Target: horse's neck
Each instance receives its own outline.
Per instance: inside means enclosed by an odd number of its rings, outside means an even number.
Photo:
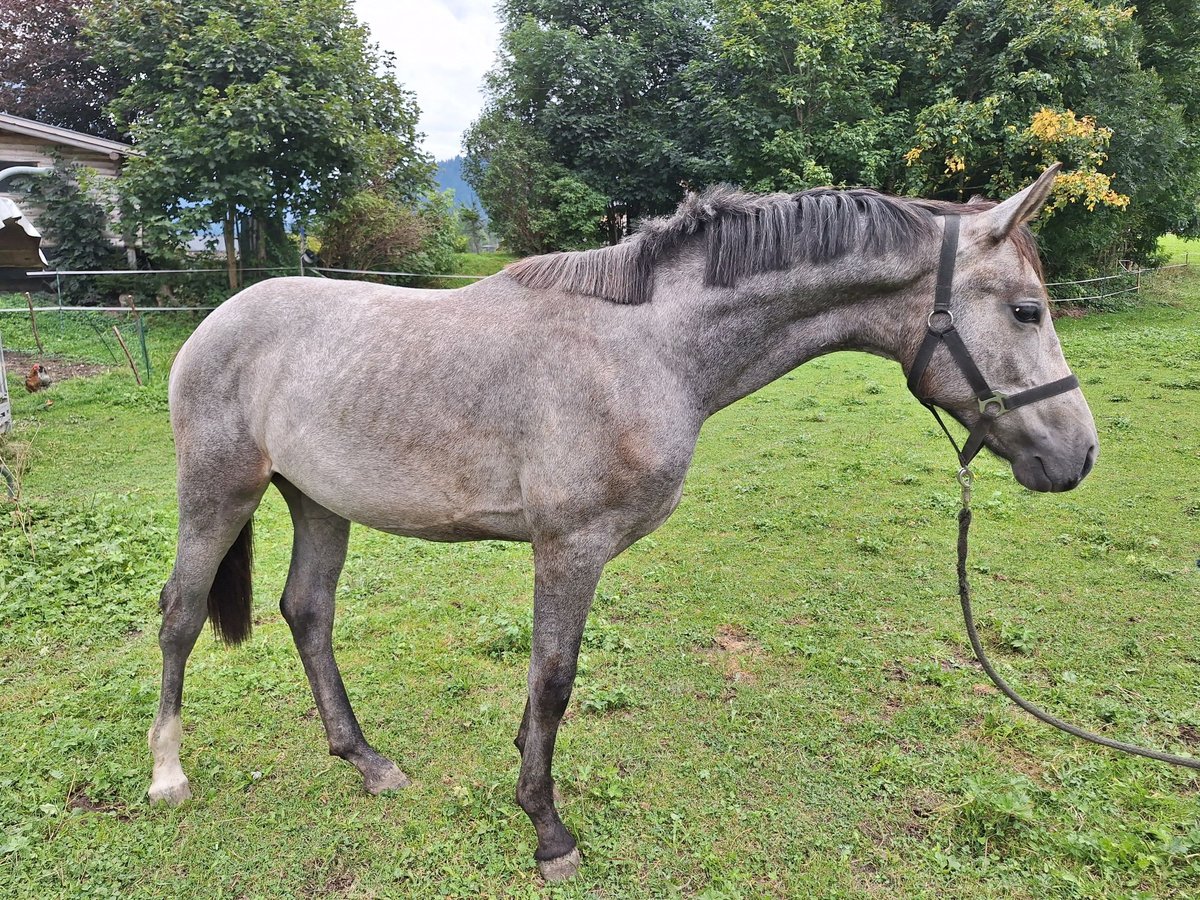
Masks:
[[[861,350],[897,360],[905,359],[907,338],[902,323],[911,318],[907,305],[912,303],[911,290],[867,290],[852,299],[831,302],[818,291],[785,302],[739,297],[731,292],[714,292],[700,305],[692,325],[692,369],[688,379],[696,388],[698,402],[709,414],[739,400],[817,356],[840,350]]]

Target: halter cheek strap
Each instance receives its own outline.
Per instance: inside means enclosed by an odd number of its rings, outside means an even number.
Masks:
[[[1007,395],[991,389],[956,329],[951,304],[952,286],[958,246],[960,221],[957,215],[946,215],[939,262],[934,308],[928,318],[927,331],[909,372],[907,383],[910,390],[924,406],[931,411],[956,450],[961,466],[965,469],[983,447],[985,439],[997,418],[1010,411],[1079,388],[1078,379],[1073,375],[1011,395]],[[980,417],[971,429],[966,443],[960,448],[941,417],[933,399],[922,394],[920,385],[928,367],[939,346],[946,348],[967,380],[979,405]]]

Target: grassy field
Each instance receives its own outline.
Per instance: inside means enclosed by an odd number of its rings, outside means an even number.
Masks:
[[[407,792],[368,798],[354,769],[328,755],[301,666],[277,607],[291,540],[284,507],[272,491],[257,516],[256,636],[231,652],[204,635],[192,658],[185,697],[183,762],[197,797],[179,809],[149,808],[146,734],[157,700],[156,596],[173,557],[173,460],[162,373],[193,322],[152,317],[148,340],[157,377],[140,391],[126,368],[56,384],[46,396],[26,394],[10,371],[17,428],[1,452],[23,480],[22,504],[3,508],[0,553],[0,897],[560,896],[565,897],[1200,897],[1200,777],[1080,744],[1030,720],[995,694],[971,659],[955,601],[952,557],[957,496],[951,452],[892,364],[844,353],[813,362],[708,422],[677,515],[609,566],[590,621],[578,685],[559,740],[556,776],[586,863],[576,881],[549,890],[533,874],[533,831],[513,799],[518,759],[512,743],[523,701],[532,576],[529,548],[492,542],[441,546],[354,530],[335,636],[348,688],[368,736],[415,779]],[[1059,321],[1062,342],[1096,414],[1103,448],[1096,472],[1072,494],[1030,494],[994,458],[980,461],[973,574],[984,633],[1003,673],[1049,709],[1109,735],[1200,754],[1200,276],[1193,274],[1157,277],[1138,310]],[[70,358],[112,363],[90,324],[48,317],[41,329],[48,348]],[[0,317],[6,347],[32,347],[25,318]]]
[[[1200,265],[1200,239],[1185,239],[1172,235],[1166,235],[1160,238],[1159,248],[1166,253],[1168,263],[1181,263],[1186,261],[1194,265]]]
[[[502,269],[511,262],[515,261],[518,257],[504,253],[458,253],[456,257],[455,275],[476,275],[485,276],[494,274]],[[431,279],[431,287],[448,288],[459,287],[465,282],[459,278]]]

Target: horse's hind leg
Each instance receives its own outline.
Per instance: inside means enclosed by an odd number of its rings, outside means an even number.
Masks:
[[[175,565],[160,598],[162,620],[158,637],[163,658],[162,684],[158,712],[147,738],[155,760],[149,795],[151,802],[180,803],[191,796],[188,782],[180,763],[182,689],[187,660],[212,606],[215,626],[229,643],[237,643],[249,634],[250,621],[251,518],[267,485],[268,468],[263,461],[243,455],[239,464],[216,470],[211,455],[193,466],[182,449],[179,458],[179,532]]]
[[[281,603],[281,610],[291,630],[327,734],[331,754],[339,756],[355,765],[363,776],[366,790],[373,794],[407,786],[410,780],[392,761],[377,753],[366,741],[350,705],[332,648],[336,585],[345,561],[350,525],[347,520],[325,509],[281,477],[276,476],[275,482],[288,503],[294,525],[294,542],[290,568]]]

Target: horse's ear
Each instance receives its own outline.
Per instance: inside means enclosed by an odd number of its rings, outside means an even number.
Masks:
[[[998,242],[1005,239],[1018,227],[1036,217],[1048,198],[1056,176],[1062,167],[1062,163],[1054,163],[1042,173],[1034,183],[987,212],[980,215],[985,221],[993,239]]]

